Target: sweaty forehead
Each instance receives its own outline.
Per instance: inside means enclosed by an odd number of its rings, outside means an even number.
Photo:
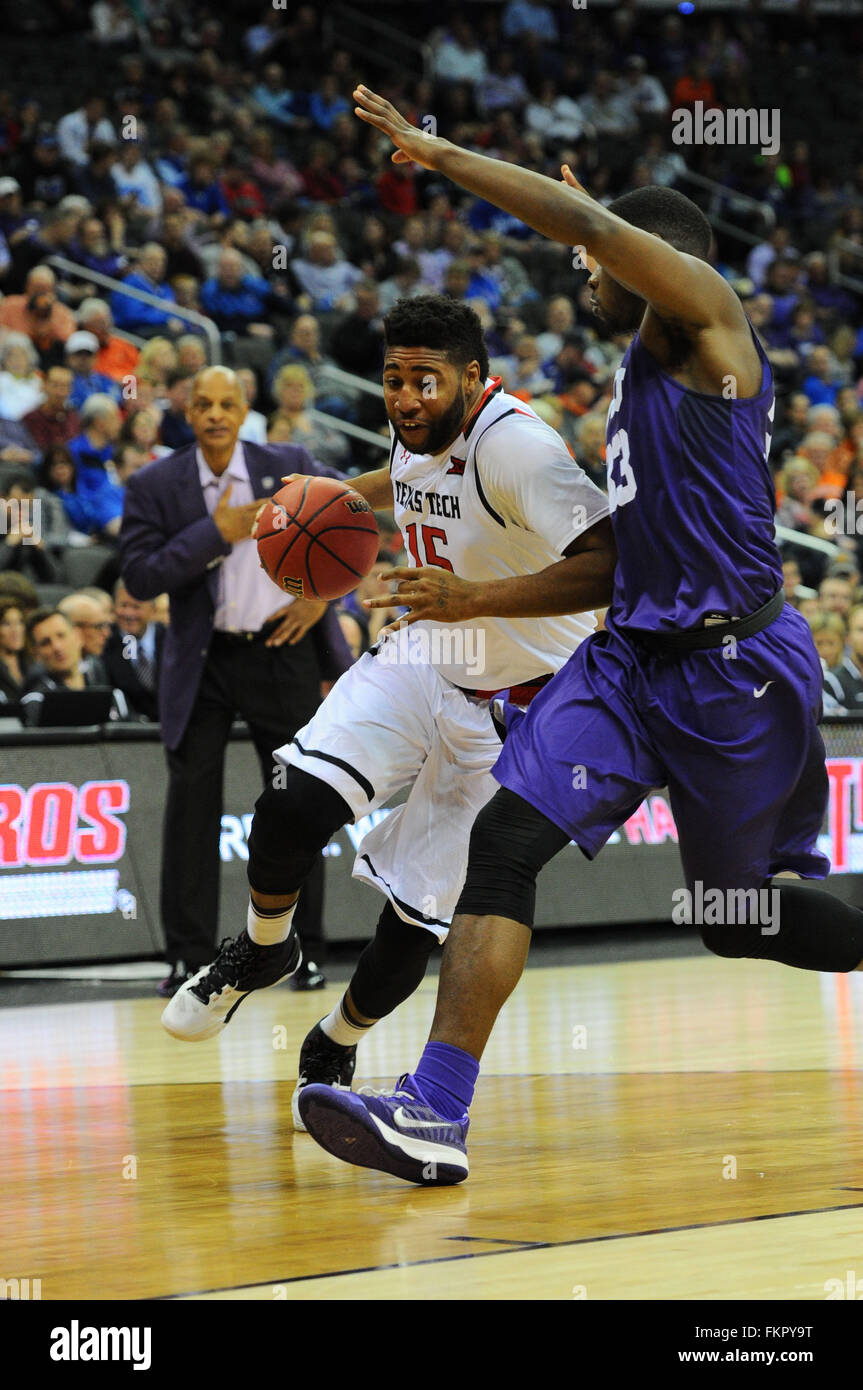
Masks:
[[[393,367],[407,371],[430,370],[442,372],[456,370],[443,350],[423,347],[388,347],[386,351],[385,369]]]

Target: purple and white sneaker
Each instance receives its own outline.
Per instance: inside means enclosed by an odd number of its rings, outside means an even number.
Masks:
[[[465,1141],[470,1120],[466,1112],[461,1121],[452,1122],[442,1118],[405,1086],[410,1074],[404,1074],[394,1088],[382,1090],[364,1087],[355,1093],[323,1085],[306,1085],[299,1094],[298,1107],[304,1126],[317,1143],[328,1152],[350,1164],[376,1169],[420,1185],[453,1185],[467,1178],[469,1170]]]

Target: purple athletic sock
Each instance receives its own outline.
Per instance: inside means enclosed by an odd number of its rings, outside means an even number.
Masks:
[[[451,1121],[461,1121],[470,1106],[479,1072],[479,1062],[470,1054],[455,1046],[438,1042],[430,1042],[426,1046],[415,1072],[407,1078],[408,1086],[417,1091],[419,1098],[444,1119]]]

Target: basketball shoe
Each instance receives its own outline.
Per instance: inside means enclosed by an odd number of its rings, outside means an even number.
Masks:
[[[298,1095],[299,1114],[312,1138],[329,1153],[351,1164],[379,1170],[420,1185],[453,1185],[466,1179],[469,1170],[465,1143],[469,1122],[467,1112],[459,1122],[448,1121],[429,1108],[412,1090],[405,1088],[412,1078],[406,1073],[393,1089],[377,1091],[365,1086],[356,1093],[323,1085],[305,1085]]]
[[[302,954],[298,936],[293,928],[284,942],[268,946],[256,945],[244,929],[236,938],[223,941],[214,962],[198,971],[174,995],[162,1013],[161,1023],[169,1033],[180,1040],[199,1041],[211,1038],[223,1029],[243,1000],[250,992],[273,985],[293,974],[301,966]]]
[[[304,1132],[306,1128],[299,1111],[299,1099],[302,1089],[309,1085],[322,1085],[350,1091],[356,1064],[357,1046],[341,1046],[331,1040],[317,1023],[307,1035],[302,1045],[299,1060],[299,1074],[292,1100],[292,1112],[295,1129]]]

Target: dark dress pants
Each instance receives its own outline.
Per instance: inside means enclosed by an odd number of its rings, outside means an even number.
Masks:
[[[285,743],[309,720],[320,702],[320,673],[313,640],[308,634],[295,646],[266,647],[262,639],[247,641],[214,633],[196,700],[183,738],[176,750],[166,750],[169,784],[164,820],[160,899],[167,959],[172,965],[181,959],[190,970],[209,963],[215,956],[219,921],[220,841],[225,753],[232,722],[237,715],[247,721],[266,784],[274,776],[273,750]],[[294,921],[303,943],[305,959],[321,960],[324,863],[321,856],[304,887]],[[233,923],[229,935],[236,935],[247,923]]]

